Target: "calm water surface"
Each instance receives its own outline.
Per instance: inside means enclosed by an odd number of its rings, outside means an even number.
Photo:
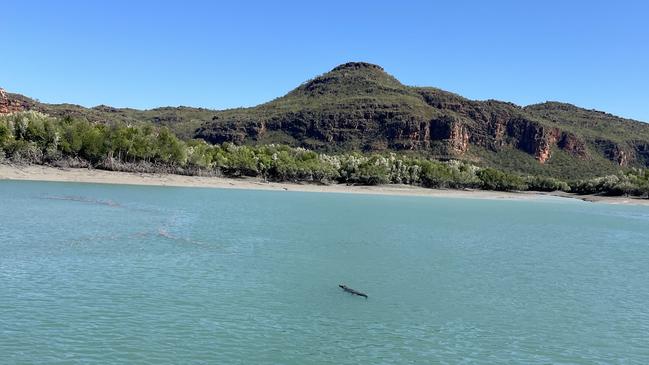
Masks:
[[[177,188],[0,181],[0,364],[12,364],[502,364],[649,364],[649,208],[593,204],[565,199],[545,199],[535,202]],[[370,294],[368,300],[345,294],[337,286],[340,282]]]

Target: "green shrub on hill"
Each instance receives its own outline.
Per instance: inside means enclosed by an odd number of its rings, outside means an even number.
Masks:
[[[257,177],[274,181],[283,181],[329,183],[334,182],[366,185],[389,184],[408,184],[434,188],[506,190],[570,191],[582,194],[630,195],[649,196],[649,170],[640,169],[588,180],[573,181],[570,186],[566,182],[546,176],[529,176],[524,178],[518,175],[492,168],[483,168],[461,161],[440,161],[392,153],[361,154],[357,152],[333,154],[318,153],[305,149],[273,144],[252,146],[228,143],[212,145],[200,140],[182,141],[166,127],[156,127],[150,124],[129,125],[121,123],[97,124],[82,120],[52,118],[44,114],[30,111],[0,116],[0,156],[19,163],[56,163],[68,159],[82,162],[75,165],[130,171],[156,171],[193,174],[223,175],[233,177]]]
[[[529,176],[525,179],[525,183],[529,190],[550,192],[555,191],[562,191],[567,192],[571,190],[569,184],[561,180],[550,177],[542,176]]]
[[[527,190],[528,187],[525,182],[521,177],[491,168],[486,168],[478,171],[477,174],[482,183],[482,188],[488,190],[506,191],[515,190]]]
[[[645,169],[633,169],[627,172],[615,175],[611,175],[587,180],[581,180],[574,182],[571,186],[571,191],[580,194],[600,194],[614,196],[628,195],[641,196],[649,196],[649,170]]]

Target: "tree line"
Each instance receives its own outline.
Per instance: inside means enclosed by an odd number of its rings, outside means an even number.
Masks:
[[[323,154],[301,148],[278,145],[241,146],[232,144],[211,145],[201,140],[181,140],[167,128],[144,123],[135,125],[91,123],[83,119],[56,118],[34,111],[27,111],[0,116],[0,162],[4,159],[17,163],[49,164],[56,166],[90,167],[121,171],[166,172],[193,175],[218,175],[230,177],[257,177],[268,180],[319,183],[340,183],[369,185],[384,184],[405,184],[436,188],[500,190],[568,191],[583,194],[597,194],[649,196],[649,169],[631,169],[618,174],[586,180],[568,182],[545,176],[523,176],[492,168],[484,168],[462,161],[441,161],[395,154],[363,154],[356,152],[337,154]]]

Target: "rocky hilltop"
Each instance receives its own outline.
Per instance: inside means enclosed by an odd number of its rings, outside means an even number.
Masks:
[[[435,88],[405,86],[378,65],[360,62],[342,64],[326,73],[304,83],[284,96],[255,107],[217,111],[199,108],[171,107],[148,110],[121,109],[104,106],[89,108],[67,104],[43,104],[20,95],[3,93],[0,99],[0,112],[34,109],[57,116],[84,118],[94,122],[113,122],[134,123],[145,121],[168,126],[180,136],[186,138],[200,138],[212,143],[230,142],[240,144],[282,143],[322,151],[398,151],[444,159],[464,159],[479,164],[513,171],[561,176],[584,177],[604,174],[628,167],[649,167],[649,124],[617,117],[603,112],[583,109],[569,104],[550,102],[522,107],[511,103],[493,100],[477,101]]]
[[[0,114],[5,114],[27,110],[32,109],[35,103],[32,100],[22,96],[15,94],[8,94],[4,89],[0,88]]]
[[[377,65],[355,62],[341,65],[326,73],[303,84],[283,97],[253,108],[220,111],[197,131],[197,136],[211,142],[262,143],[277,141],[315,149],[380,151],[385,150],[414,151],[440,158],[460,158],[491,163],[501,167],[528,170],[544,169],[543,165],[570,165],[588,176],[588,169],[612,169],[616,166],[647,166],[649,162],[649,124],[620,118],[601,112],[579,108],[568,104],[551,102],[523,107],[495,100],[475,101],[435,88],[405,86]],[[530,159],[536,160],[536,167]]]

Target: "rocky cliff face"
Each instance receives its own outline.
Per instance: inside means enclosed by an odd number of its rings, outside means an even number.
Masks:
[[[350,63],[336,67],[332,71],[307,82],[285,96],[258,107],[218,112],[212,120],[197,130],[196,136],[214,143],[261,143],[277,141],[322,150],[340,150],[357,149],[376,151],[387,149],[417,151],[439,157],[475,157],[474,151],[490,151],[494,153],[516,149],[528,154],[540,164],[547,164],[558,151],[562,151],[575,161],[586,161],[600,156],[620,166],[645,164],[649,157],[635,157],[649,155],[643,141],[637,149],[645,155],[634,153],[634,149],[605,138],[598,142],[588,133],[583,135],[580,130],[590,122],[594,112],[558,103],[549,103],[523,108],[510,103],[495,101],[474,101],[437,89],[404,86],[378,66],[364,63]],[[649,125],[633,121],[631,127],[612,116],[597,114],[606,123],[642,130],[644,138],[649,141]],[[604,147],[603,140],[611,145]],[[576,115],[581,119],[573,121]]]
[[[405,86],[378,66],[360,62],[342,64],[326,73],[304,83],[286,95],[256,107],[217,111],[199,108],[161,108],[143,111],[100,106],[89,108],[67,104],[56,105],[40,103],[16,94],[3,93],[0,97],[0,113],[32,109],[60,117],[84,118],[97,123],[135,123],[142,121],[168,126],[183,138],[201,138],[212,143],[232,142],[238,144],[281,143],[330,152],[356,150],[369,151],[410,151],[437,158],[461,158],[514,170],[525,169],[537,173],[543,168],[549,173],[579,170],[578,176],[586,176],[591,173],[591,166],[598,166],[591,174],[609,173],[620,167],[636,167],[649,166],[649,124],[616,117],[606,113],[579,108],[569,104],[550,102],[524,107],[494,100],[476,101],[435,88]]]
[[[633,159],[634,152],[627,146],[623,146],[615,142],[608,140],[597,139],[595,143],[599,150],[610,160],[616,163],[621,166],[628,166],[630,161]]]
[[[459,114],[471,123],[462,126],[462,133],[455,133],[450,137],[453,141],[453,145],[462,147],[455,149],[455,152],[462,153],[466,152],[471,144],[498,151],[506,147],[514,147],[522,150],[532,155],[541,163],[545,163],[551,156],[553,149],[559,148],[580,159],[587,159],[586,143],[573,133],[562,131],[556,127],[548,127],[528,116],[518,107],[512,104],[493,101],[481,102],[471,101],[455,96],[449,96],[438,90],[424,90],[420,92],[428,104],[438,109],[450,111]]]
[[[7,93],[4,89],[0,88],[0,114],[6,114],[26,110],[30,109],[32,105],[28,101],[29,99],[11,94]]]

